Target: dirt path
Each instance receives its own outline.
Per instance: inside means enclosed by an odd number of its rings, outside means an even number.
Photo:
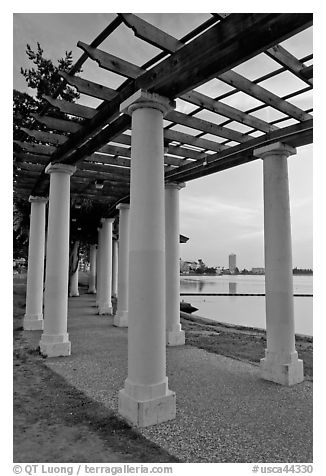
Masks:
[[[120,462],[177,462],[177,460],[157,446],[147,440],[102,405],[93,401],[71,386],[61,377],[53,372],[44,365],[43,360],[38,354],[29,353],[23,340],[20,332],[16,332],[14,360],[14,462],[101,462],[105,463]]]
[[[43,358],[36,352],[29,349],[24,339],[21,327],[25,304],[25,287],[20,282],[14,285],[14,391],[14,424],[13,461],[30,463],[57,462],[67,463],[80,462],[104,463],[123,462],[147,463],[156,462],[178,462],[178,460],[145,438],[101,404],[92,400],[70,385],[60,376],[45,366]]]

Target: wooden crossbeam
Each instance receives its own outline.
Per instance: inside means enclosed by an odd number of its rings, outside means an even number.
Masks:
[[[172,98],[186,92],[200,84],[238,64],[311,25],[312,21],[312,14],[234,14],[211,28],[189,43],[131,83],[126,83],[120,90],[115,100],[105,104],[99,110],[98,114],[89,122],[88,127],[73,137],[67,146],[64,145],[60,153],[61,160],[72,150],[77,148],[79,143],[92,136],[102,123],[106,123],[118,113],[120,103],[141,88],[154,91]],[[244,44],[244,49],[238,47],[239,43]],[[236,35],[240,30],[242,35]]]
[[[72,156],[65,159],[65,162],[74,164],[81,160],[86,156],[88,156],[97,151],[100,147],[109,142],[114,140],[116,136],[130,128],[131,124],[131,119],[129,115],[123,114],[120,116],[116,115],[119,116],[111,122],[108,127],[104,129],[97,135],[91,139],[84,145],[79,148]]]
[[[22,149],[26,151],[31,153],[49,156],[53,154],[57,149],[56,147],[48,145],[38,144],[33,143],[29,142],[23,142],[18,140],[14,140],[15,145],[16,144]]]
[[[195,136],[170,129],[164,129],[164,138],[171,141],[175,141],[195,146],[201,148],[217,152],[224,149],[229,148],[226,146],[224,146],[214,141]]]
[[[173,141],[195,146],[196,147],[217,152],[224,149],[228,147],[207,139],[199,138],[195,136],[170,129],[163,129],[164,139],[168,141]],[[114,141],[125,145],[131,145],[131,136],[126,134],[122,134],[117,136]],[[196,159],[203,158],[199,156],[195,157],[190,155],[186,155],[182,154],[183,157],[190,157]],[[188,151],[191,149],[182,148],[182,151]]]
[[[193,116],[189,116],[185,114],[175,111],[171,111],[166,115],[166,119],[173,122],[198,130],[234,141],[242,143],[248,141],[248,136],[245,135],[227,128],[222,127],[210,122]]]
[[[128,160],[130,165],[131,150],[129,149],[111,145],[106,145],[99,150],[99,154],[97,153],[90,156],[93,158],[100,157],[99,161],[103,161],[108,164],[119,165],[125,163],[122,161]],[[172,157],[165,155],[164,158],[164,164],[178,166],[185,163],[183,159],[179,159],[174,157]],[[110,157],[102,154],[109,154],[112,156]],[[121,157],[127,157],[130,159],[125,159]]]
[[[79,93],[83,94],[99,99],[103,100],[108,101],[112,100],[117,94],[115,90],[102,85],[79,77],[71,76],[65,72],[59,71],[59,75],[64,78],[67,83],[72,86],[76,87]]]
[[[79,117],[86,119],[90,119],[95,116],[97,112],[96,109],[86,106],[74,103],[60,99],[54,99],[50,96],[44,95],[42,96],[51,106],[58,108],[62,112]]]
[[[300,62],[297,58],[284,48],[280,45],[276,45],[266,51],[265,54],[276,61],[281,65],[298,77],[300,79],[304,81],[309,85],[313,84],[312,78],[306,78],[302,72],[305,68],[304,64]]]
[[[117,193],[124,193],[129,190],[129,183],[125,182],[121,182],[113,180],[107,179],[107,177],[102,178],[104,185],[104,189],[108,187],[112,192]],[[71,183],[76,184],[90,185],[91,183],[95,183],[94,173],[90,178],[86,173],[82,171],[79,175],[74,174],[71,178]]]
[[[136,80],[136,89],[150,89],[169,98],[173,98],[178,96],[247,60],[308,27],[312,25],[312,14],[293,14],[289,13],[273,14],[258,13],[252,14],[244,14],[238,13],[229,16],[186,45]]]
[[[42,116],[38,114],[31,114],[32,118],[33,117],[39,122],[45,125],[50,129],[54,129],[60,131],[75,133],[81,130],[82,128],[83,127],[75,122],[67,120],[55,118],[50,116]]]
[[[264,132],[269,132],[278,128],[262,120],[219,101],[217,101],[201,93],[194,91],[185,94],[180,97],[180,98],[188,102],[196,105],[200,107],[219,114],[225,117],[246,125],[253,128],[260,130]]]
[[[128,181],[130,176],[130,170],[117,167],[109,165],[104,165],[87,162],[80,162],[78,165],[78,169],[80,170],[92,172],[99,172],[105,174],[114,174],[115,179],[119,179]]]
[[[131,63],[121,59],[115,56],[96,48],[93,48],[85,43],[78,41],[77,46],[84,50],[89,56],[91,58],[98,63],[101,68],[105,69],[128,78],[135,79],[145,71],[141,68]]]
[[[117,185],[123,182],[129,183],[129,178],[127,177],[122,177],[117,175],[117,173],[112,171],[112,173],[100,172],[93,170],[88,170],[90,169],[85,166],[85,170],[84,171],[83,166],[80,168],[78,168],[74,175],[74,176],[87,178],[87,180],[105,179],[117,184]]]
[[[118,13],[119,17],[123,20],[125,24],[133,30],[136,36],[146,41],[154,46],[162,49],[168,52],[175,52],[184,45],[182,43],[170,35],[157,28],[151,24],[131,13]]]
[[[84,159],[84,161],[89,162],[98,162],[104,164],[111,165],[115,165],[121,167],[125,167],[130,168],[130,158],[118,157],[119,156],[105,155],[100,153],[96,153]]]
[[[16,152],[14,153],[15,157],[15,161],[18,165],[22,162],[42,164],[43,166],[48,164],[50,159],[47,156],[34,154],[30,153]]]
[[[215,101],[208,97],[195,91],[192,91],[180,96],[180,98],[206,109],[232,119],[236,121],[265,132],[278,129],[274,126],[270,126],[269,124],[262,120],[231,107],[223,103]],[[172,53],[184,46],[183,43],[164,32],[154,27],[150,24],[134,15],[129,13],[125,14],[120,14],[126,24],[132,28],[136,35],[154,45]],[[230,14],[225,14],[224,19]],[[221,14],[215,14],[219,16]]]
[[[309,65],[311,66],[304,67],[301,72],[301,74],[304,78],[312,80],[313,76],[313,65]]]
[[[56,146],[60,145],[64,143],[69,139],[67,138],[69,137],[58,134],[47,132],[45,131],[33,130],[22,127],[21,130],[22,130],[28,135],[42,142],[47,143],[53,144]]]
[[[300,121],[310,120],[313,117],[294,105],[282,99],[273,93],[267,90],[261,86],[252,82],[243,76],[233,71],[228,71],[218,76],[218,78],[227,84],[251,96],[289,116]]]
[[[312,139],[313,121],[309,120],[266,134],[257,138],[253,138],[245,144],[240,144],[229,149],[212,155],[207,159],[202,161],[198,161],[179,168],[166,174],[166,179],[180,181],[187,180],[187,181],[213,173],[222,170],[248,162],[257,158],[253,156],[253,151],[259,147],[277,142],[284,142],[294,147],[310,143]]]

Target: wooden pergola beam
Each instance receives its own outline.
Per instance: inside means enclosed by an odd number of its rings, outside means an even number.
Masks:
[[[311,25],[312,21],[312,14],[234,14],[209,29],[156,66],[130,83],[126,83],[112,102],[103,104],[94,118],[90,120],[86,128],[78,133],[62,147],[56,158],[63,161],[65,156],[93,134],[100,126],[105,124],[117,115],[120,103],[139,89],[147,89],[173,98],[192,89],[200,84],[238,64]],[[239,43],[243,44],[245,48],[238,48]]]
[[[115,90],[91,81],[84,79],[80,77],[71,76],[64,72],[60,71],[59,74],[68,84],[75,87],[78,91],[80,93],[102,100],[109,101],[113,99],[117,94]]]
[[[198,106],[205,109],[221,115],[232,120],[243,124],[258,130],[265,132],[269,132],[278,128],[262,120],[219,101],[215,101],[215,100],[201,93],[194,91],[185,94],[180,97],[180,98],[190,103]]]
[[[26,151],[31,153],[49,156],[51,156],[57,149],[56,147],[48,145],[38,144],[33,143],[29,142],[25,142],[17,140],[14,140],[15,145],[16,144],[22,149]]]
[[[68,140],[68,137],[63,135],[58,134],[44,131],[34,130],[29,129],[22,127],[21,130],[23,130],[29,136],[34,138],[39,141],[52,144],[56,146],[62,145],[64,143]]]
[[[61,112],[76,116],[82,118],[86,119],[90,119],[95,116],[97,112],[96,109],[86,106],[75,103],[69,102],[65,100],[61,99],[54,99],[50,96],[45,95],[41,96],[52,106],[58,108]]]
[[[313,117],[294,105],[282,99],[275,94],[259,85],[252,82],[243,76],[233,71],[229,71],[217,76],[218,78],[227,84],[270,106],[287,115],[299,121],[305,121],[310,119]]]
[[[175,111],[171,111],[165,116],[166,120],[179,124],[220,137],[224,138],[241,143],[248,141],[248,136],[245,135],[227,128],[222,127],[218,125],[202,119],[193,116],[189,116],[185,114]]]
[[[90,58],[97,62],[101,68],[115,73],[121,75],[125,77],[134,79],[141,75],[145,70],[127,61],[96,48],[93,48],[89,45],[83,42],[79,41],[77,44],[77,46],[84,50]]]
[[[313,120],[309,120],[266,134],[257,138],[253,138],[245,144],[240,144],[229,149],[212,155],[207,159],[188,164],[173,171],[168,172],[165,176],[167,180],[186,181],[192,180],[206,175],[251,161],[257,159],[253,155],[253,151],[263,145],[266,145],[281,141],[294,147],[310,143],[312,140]]]
[[[131,13],[118,13],[119,16],[127,26],[131,28],[134,32],[136,36],[142,39],[156,47],[160,48],[167,52],[174,52],[183,46],[183,43],[179,41],[172,36],[163,31],[142,19]]]
[[[266,51],[265,54],[276,61],[300,79],[304,81],[311,86],[313,82],[312,78],[308,78],[302,73],[305,67],[303,63],[300,62],[297,58],[284,48],[280,45],[276,45]]]
[[[36,114],[31,114],[32,118],[33,116],[38,122],[43,124],[50,129],[53,130],[61,131],[69,133],[75,133],[81,130],[83,126],[73,121],[55,118],[50,116],[42,116],[38,114],[34,113]]]
[[[175,141],[186,144],[192,145],[196,147],[217,152],[229,147],[224,146],[214,141],[184,133],[170,129],[164,129],[164,138],[171,141]]]

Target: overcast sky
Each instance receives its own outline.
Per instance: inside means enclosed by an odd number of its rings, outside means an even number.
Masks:
[[[196,259],[201,258],[210,266],[228,266],[228,254],[234,252],[237,256],[237,266],[249,268],[264,265],[263,246],[263,213],[262,160],[256,161],[200,179],[188,182],[185,189],[180,192],[180,205],[181,233],[189,237],[188,243],[181,245],[180,254],[183,259]],[[34,48],[37,41],[41,43],[45,56],[55,60],[63,56],[66,50],[72,50],[75,62],[83,51],[76,47],[78,39],[88,44],[100,33],[115,16],[111,13],[101,14],[46,14],[20,13],[14,15],[14,27],[13,86],[20,91],[26,90],[26,83],[20,72],[20,67],[30,67],[25,52],[27,42]],[[289,172],[291,205],[293,248],[293,266],[312,268],[312,145],[299,148],[296,155],[289,158]],[[125,26],[103,43],[100,48],[134,63],[140,65],[155,54],[158,50],[135,38]],[[174,36],[180,38],[207,18],[208,14],[155,14],[141,14],[141,16]],[[102,70],[93,62],[89,60],[83,67],[82,77],[116,88],[122,82],[116,75]],[[283,44],[287,49],[298,57],[302,57],[312,51],[312,34],[310,29],[290,41]],[[235,70],[253,79],[264,74],[271,69],[271,60],[261,54],[257,62],[251,61]],[[261,84],[277,94],[281,95],[303,86],[297,78],[286,76],[277,81]],[[229,99],[228,104],[245,110],[256,105],[257,101],[240,94]],[[220,81],[216,80],[200,91],[216,96],[228,89]],[[303,108],[311,107],[311,94],[298,99],[297,105]],[[99,102],[83,97],[80,102],[96,107]],[[245,126],[239,125],[238,131],[245,132]],[[271,110],[268,118],[273,119]]]

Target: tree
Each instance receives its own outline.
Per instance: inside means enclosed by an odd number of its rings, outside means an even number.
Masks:
[[[13,90],[13,136],[14,140],[23,140],[27,142],[37,142],[21,130],[22,127],[40,130],[46,130],[45,126],[36,122],[33,118],[31,114],[39,112],[45,107],[45,101],[42,95],[53,95],[62,81],[58,70],[68,72],[73,64],[72,52],[66,52],[64,57],[57,60],[57,66],[51,60],[44,57],[44,52],[38,42],[36,52],[28,44],[26,51],[28,58],[36,65],[30,69],[25,69],[21,68],[21,73],[25,77],[28,87],[36,90],[35,97],[25,92]],[[30,204],[14,195],[14,256],[20,256],[27,257],[27,247],[28,237]],[[80,97],[79,93],[68,85],[65,85],[59,97],[71,102]],[[61,117],[66,116],[54,108],[49,108],[52,116]],[[14,180],[17,167],[19,167],[19,160],[15,156],[13,168]],[[14,151],[20,150],[18,146],[14,143]]]
[[[46,59],[43,55],[44,51],[37,41],[37,50],[33,51],[27,43],[26,55],[35,64],[36,68],[26,69],[21,68],[21,73],[25,78],[29,87],[36,90],[36,99],[42,103],[43,99],[43,95],[48,95],[52,96],[60,85],[62,80],[59,74],[59,71],[69,72],[73,64],[72,51],[68,52],[66,50],[64,57],[57,60],[58,65],[54,65],[51,59]],[[78,92],[77,92],[70,86],[66,84],[60,94],[61,98],[67,101],[72,102],[80,97]]]

